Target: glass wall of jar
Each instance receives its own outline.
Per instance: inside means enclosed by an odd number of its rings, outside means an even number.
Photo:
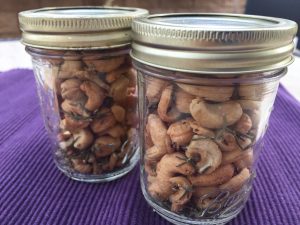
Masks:
[[[263,63],[250,63],[260,59],[247,54],[247,46],[240,42],[236,44],[228,43],[221,38],[226,36],[213,34],[214,29],[219,31],[230,23],[240,32],[258,23],[256,18],[244,16],[213,15],[205,14],[195,15],[172,14],[168,15],[155,15],[133,22],[133,49],[131,54],[134,59],[133,63],[138,72],[140,130],[141,150],[141,185],[144,196],[149,204],[162,216],[175,224],[225,224],[237,215],[243,208],[249,196],[255,175],[257,159],[262,148],[263,138],[266,131],[270,114],[272,110],[280,78],[286,74],[286,65],[275,66],[266,59]],[[244,58],[232,60],[224,49],[229,49],[226,45],[230,45],[230,52],[236,50],[241,58],[241,51],[245,51]],[[202,23],[211,24],[204,29],[211,31],[211,36],[200,33]],[[287,48],[285,55],[290,63],[292,46]],[[286,42],[291,43],[295,30],[291,27],[290,40]],[[217,22],[222,16],[226,25],[221,25]],[[193,31],[200,30],[194,36]],[[220,38],[219,43],[214,38]],[[268,65],[268,70],[263,69]]]
[[[80,7],[78,8],[67,8],[45,9],[26,11],[20,14],[21,27],[23,31],[23,42],[27,45],[26,50],[32,57],[35,78],[45,125],[50,137],[55,163],[60,170],[68,176],[76,180],[91,182],[102,182],[112,180],[122,176],[129,172],[136,164],[138,160],[137,118],[137,93],[136,72],[132,67],[131,60],[129,56],[130,46],[130,40],[127,35],[130,30],[131,21],[134,17],[144,15],[147,11],[136,9],[120,8]],[[50,22],[47,28],[40,28],[43,19]],[[59,33],[60,26],[65,27],[64,32]],[[37,30],[41,32],[36,34]],[[108,22],[112,20],[116,22]]]

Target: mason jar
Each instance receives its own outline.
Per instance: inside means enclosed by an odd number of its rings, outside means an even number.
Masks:
[[[131,60],[129,56],[131,38],[130,34],[132,19],[148,14],[146,10],[134,8],[90,7],[64,7],[62,8],[45,8],[21,12],[19,15],[20,27],[23,32],[22,41],[26,46],[26,50],[32,57],[33,66],[40,103],[45,125],[49,135],[55,163],[58,168],[69,177],[76,180],[90,182],[103,182],[113,180],[126,174],[134,167],[138,159],[137,127],[138,123],[137,112],[137,93],[136,72],[132,67]]]
[[[225,224],[233,218],[243,209],[249,196],[255,174],[257,160],[262,149],[263,138],[267,129],[269,116],[272,110],[280,78],[286,74],[288,65],[293,62],[293,40],[298,26],[292,21],[277,18],[232,14],[165,14],[163,15],[153,15],[135,20],[132,27],[133,31],[132,57],[134,66],[138,73],[139,103],[141,155],[141,186],[145,198],[158,214],[175,224]]]

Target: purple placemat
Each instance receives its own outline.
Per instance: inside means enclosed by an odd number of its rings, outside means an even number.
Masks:
[[[0,224],[30,224],[46,224],[53,225],[57,224],[72,225],[80,224],[127,225],[153,225],[170,224],[158,216],[144,200],[140,189],[138,168],[134,169],[130,174],[114,182],[103,184],[89,184],[72,181],[56,169],[51,157],[48,138],[41,118],[32,70],[13,70],[0,74]],[[300,104],[280,86],[273,114],[271,118],[265,144],[266,149],[262,153],[252,194],[245,208],[229,225],[300,225],[300,150]]]

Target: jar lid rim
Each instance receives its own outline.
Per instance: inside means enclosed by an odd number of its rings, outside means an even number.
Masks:
[[[20,29],[22,30],[22,41],[25,45],[56,49],[74,49],[78,48],[82,49],[87,48],[110,48],[113,46],[118,46],[130,43],[131,39],[130,35],[131,25],[134,18],[136,18],[148,15],[148,11],[140,8],[120,7],[94,6],[78,6],[74,7],[52,7],[23,11],[18,14],[19,18]]]
[[[280,64],[280,67],[284,67],[291,63],[291,55],[293,51],[293,39],[297,31],[297,24],[293,21],[280,18],[250,15],[215,13],[174,13],[170,14],[161,14],[151,15],[143,18],[135,19],[132,26],[133,48],[132,55],[139,60],[162,67],[185,71],[189,70],[215,73],[217,65],[219,70],[226,70],[227,73],[241,71],[272,69],[275,63],[277,68],[280,61],[285,62]]]

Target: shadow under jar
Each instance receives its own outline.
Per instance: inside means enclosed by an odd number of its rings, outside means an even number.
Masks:
[[[76,8],[47,8],[23,12],[19,14],[20,25],[23,32],[23,43],[27,46],[26,50],[32,57],[35,78],[45,125],[50,137],[53,150],[54,161],[58,168],[69,177],[76,180],[90,182],[103,182],[113,180],[126,174],[133,168],[138,160],[137,117],[137,91],[136,72],[132,67],[131,60],[129,56],[130,46],[130,30],[132,19],[147,14],[146,10],[130,8],[78,7]]]
[[[258,155],[262,148],[263,137],[266,131],[280,79],[287,71],[286,67],[292,62],[293,40],[297,27],[294,22],[282,19],[241,15],[215,14],[168,14],[164,15],[154,15],[133,21],[133,40],[132,51],[133,63],[138,72],[139,104],[141,153],[141,186],[146,200],[161,216],[175,224],[225,224],[237,215],[243,208],[250,194]]]

